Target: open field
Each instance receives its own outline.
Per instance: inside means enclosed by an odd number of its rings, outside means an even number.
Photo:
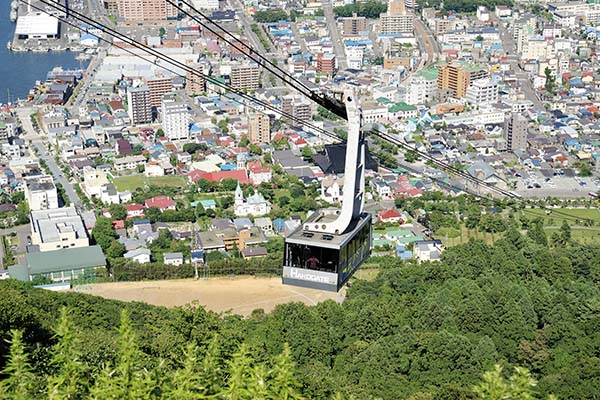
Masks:
[[[118,191],[124,191],[128,190],[132,192],[137,188],[142,188],[146,185],[149,185],[163,187],[183,187],[187,185],[187,180],[183,176],[170,175],[158,177],[146,177],[143,175],[131,175],[129,176],[115,177],[113,180],[114,185]]]
[[[192,280],[194,279],[155,281],[104,283],[78,286],[74,290],[79,292],[122,301],[138,301],[154,305],[171,307],[187,305],[195,302],[209,310],[217,312],[230,312],[246,316],[256,309],[262,308],[266,312],[272,311],[276,305],[291,302],[302,302],[308,305],[313,305],[329,299],[337,301],[342,301],[346,290],[336,293],[283,285],[280,277],[267,278],[247,277],[213,278],[206,280]]]
[[[469,229],[462,225],[460,230],[453,228],[441,228],[437,230],[435,235],[436,239],[440,239],[444,243],[445,247],[449,247],[467,243],[471,238],[484,240],[487,244],[491,244],[496,240],[502,237],[504,233],[498,233],[494,234],[485,232],[481,232],[475,229]]]
[[[592,220],[595,225],[600,225],[600,211],[595,208],[590,209],[580,208],[558,208],[549,210],[541,209],[526,209],[522,211],[525,216],[530,219],[540,218],[543,219],[544,225],[551,226],[560,226],[565,219],[570,225],[585,225],[583,220]]]

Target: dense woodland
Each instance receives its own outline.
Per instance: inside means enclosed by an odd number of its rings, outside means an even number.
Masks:
[[[441,263],[414,265],[392,259],[380,260],[381,271],[373,281],[355,280],[344,303],[327,302],[311,307],[296,303],[282,305],[269,315],[257,310],[247,319],[232,315],[220,316],[195,307],[169,309],[136,303],[123,303],[80,294],[63,294],[33,289],[23,283],[8,281],[0,283],[0,354],[5,375],[12,377],[1,384],[5,398],[30,398],[12,396],[20,381],[14,381],[15,359],[23,361],[25,351],[32,366],[25,389],[43,399],[67,367],[57,355],[62,342],[60,326],[68,325],[60,315],[61,307],[69,307],[68,317],[76,344],[71,346],[78,362],[87,367],[81,393],[92,393],[112,381],[106,376],[129,376],[131,370],[159,389],[142,398],[171,398],[172,380],[190,369],[203,379],[215,379],[216,398],[286,398],[278,390],[311,399],[501,399],[546,398],[552,393],[559,399],[594,399],[600,391],[600,246],[581,245],[571,241],[550,247],[548,241],[524,236],[511,226],[493,247],[477,241],[446,250]],[[526,397],[518,387],[525,385],[530,389],[534,379],[538,379],[534,397]],[[265,395],[248,394],[257,380],[264,382]],[[199,371],[207,358],[214,364],[208,369],[220,371],[216,376]],[[9,356],[9,338],[13,338],[13,358]],[[512,398],[497,388],[513,390]],[[239,391],[231,391],[231,385],[238,385]],[[22,336],[10,329],[22,330]],[[110,390],[124,390],[113,385]]]

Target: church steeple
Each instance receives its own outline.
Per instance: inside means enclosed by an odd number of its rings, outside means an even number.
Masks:
[[[235,203],[236,205],[240,205],[244,203],[244,195],[239,183],[239,180],[237,186],[235,193]]]

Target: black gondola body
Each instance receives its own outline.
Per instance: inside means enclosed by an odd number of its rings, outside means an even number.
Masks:
[[[370,255],[372,239],[371,215],[363,211],[364,207],[365,179],[364,175],[366,146],[364,135],[361,131],[361,111],[353,92],[346,92],[344,97],[348,118],[348,132],[344,176],[344,186],[341,209],[324,209],[316,211],[299,227],[285,239],[282,279],[285,284],[338,292]]]

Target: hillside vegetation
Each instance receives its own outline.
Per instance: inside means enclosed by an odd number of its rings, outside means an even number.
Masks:
[[[355,281],[344,303],[326,302],[310,308],[300,303],[284,304],[268,315],[258,310],[246,319],[232,315],[220,316],[197,307],[169,309],[136,303],[124,303],[78,294],[63,294],[33,289],[22,283],[7,281],[0,284],[0,354],[5,374],[14,370],[15,339],[32,365],[27,386],[44,397],[66,364],[55,359],[62,338],[56,327],[69,325],[76,344],[71,346],[78,362],[85,366],[83,395],[70,398],[89,398],[100,384],[109,384],[109,376],[128,376],[130,370],[159,389],[142,398],[176,398],[169,394],[176,376],[183,374],[202,375],[198,385],[205,387],[201,360],[212,360],[210,369],[221,372],[207,375],[214,384],[216,398],[268,398],[351,399],[455,399],[546,398],[552,393],[559,399],[593,399],[600,391],[600,247],[565,241],[550,248],[541,228],[528,238],[511,227],[492,247],[478,240],[446,250],[441,263],[414,265],[391,259],[378,265],[385,267],[373,281]],[[524,397],[522,386],[534,391],[533,397]],[[4,340],[13,339],[13,357],[8,357],[10,344]],[[264,390],[264,396],[246,390]],[[289,396],[274,394],[283,389]],[[265,383],[258,388],[254,384],[257,380]],[[244,391],[231,390],[233,384]]]

